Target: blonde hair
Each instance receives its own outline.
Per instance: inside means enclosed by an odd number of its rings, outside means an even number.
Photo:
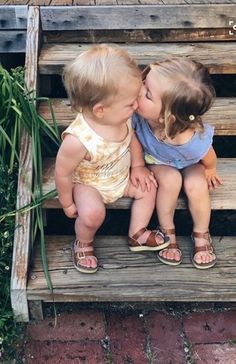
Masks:
[[[173,139],[178,134],[190,128],[194,130],[198,130],[202,132],[204,128],[201,116],[211,107],[215,96],[215,91],[208,71],[206,67],[200,63],[183,57],[184,58],[175,58],[150,65],[150,68],[158,78],[164,79],[166,85],[164,93],[162,96],[162,106],[161,115],[164,119],[165,135]]]
[[[128,52],[118,47],[111,47],[103,44],[92,47],[78,55],[77,58],[70,63],[64,68],[63,77],[64,84],[70,99],[71,105],[74,110],[79,111],[84,107],[92,108],[97,102],[108,102],[110,98],[118,93],[119,87],[122,80],[127,81],[127,77],[141,78],[141,73],[135,61]]]

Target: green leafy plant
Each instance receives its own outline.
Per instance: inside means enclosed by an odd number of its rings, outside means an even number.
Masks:
[[[51,112],[53,123],[51,124],[45,120],[37,113],[36,104],[40,99],[36,99],[33,92],[29,92],[26,88],[24,81],[24,72],[23,68],[17,68],[9,72],[0,65],[0,176],[1,180],[0,191],[0,219],[1,227],[0,234],[1,238],[0,255],[1,293],[1,304],[0,313],[0,353],[4,351],[4,345],[6,341],[9,344],[14,337],[14,332],[10,328],[10,321],[14,323],[10,306],[10,275],[11,259],[14,231],[14,217],[17,212],[16,207],[17,170],[21,167],[21,172],[24,176],[24,166],[20,166],[20,143],[23,130],[26,130],[31,138],[32,152],[33,176],[33,183],[28,185],[31,201],[27,206],[23,206],[20,211],[32,210],[31,242],[34,242],[37,234],[40,241],[42,261],[48,286],[52,292],[53,289],[48,271],[45,249],[43,218],[41,204],[45,199],[56,195],[56,191],[54,190],[44,195],[42,188],[43,184],[42,167],[42,150],[46,150],[49,154],[53,152],[53,148],[58,147],[60,143],[59,133],[51,105],[48,103]]]

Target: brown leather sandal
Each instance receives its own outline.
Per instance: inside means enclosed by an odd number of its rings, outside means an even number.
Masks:
[[[83,273],[94,273],[98,270],[98,266],[94,267],[87,267],[86,265],[82,265],[80,261],[86,258],[91,258],[95,259],[97,264],[97,258],[93,255],[94,251],[94,249],[92,245],[93,241],[89,242],[83,243],[83,246],[79,246],[80,242],[76,239],[72,244],[71,248],[72,254],[72,258],[75,269]]]
[[[191,238],[194,244],[195,244],[195,238],[202,238],[206,240],[208,242],[204,245],[199,247],[194,246],[192,257],[191,256],[192,264],[198,269],[208,269],[214,266],[215,265],[217,260],[214,250],[211,237],[209,233],[210,232],[203,233],[193,232],[191,236]],[[199,253],[200,252],[206,252],[210,254],[212,256],[216,258],[211,261],[212,262],[206,263],[197,263],[195,259],[197,253]]]
[[[157,253],[157,256],[160,261],[165,264],[173,266],[176,266],[182,263],[182,253],[177,243],[170,243],[167,248],[164,249]],[[180,260],[171,259],[163,257],[162,254],[164,252],[170,250],[170,249],[174,249],[178,251],[180,256]],[[174,228],[172,229],[162,229],[165,233],[167,236],[172,234],[175,235],[175,230]]]
[[[149,235],[144,243],[139,242],[138,239],[149,229],[145,228],[142,228],[136,233],[131,237],[129,237],[129,249],[134,252],[147,251],[157,251],[162,249],[168,246],[169,244],[169,238],[165,236],[161,230],[156,230],[150,231]],[[156,240],[156,236],[161,237],[162,241],[162,242],[158,243]]]

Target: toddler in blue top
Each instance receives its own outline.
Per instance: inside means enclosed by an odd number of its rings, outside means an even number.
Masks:
[[[203,65],[186,58],[175,58],[153,64],[145,69],[143,86],[139,95],[137,112],[133,117],[133,127],[136,133],[136,138],[132,144],[132,163],[131,180],[134,185],[142,184],[146,175],[145,162],[154,174],[158,184],[156,207],[158,218],[161,227],[170,239],[170,245],[165,249],[158,252],[157,257],[164,263],[170,265],[179,265],[182,260],[182,254],[176,240],[174,221],[174,214],[178,197],[182,186],[187,197],[189,209],[193,220],[193,228],[192,239],[195,246],[192,257],[192,262],[195,267],[201,269],[206,269],[215,265],[216,257],[209,232],[209,226],[211,211],[209,191],[222,183],[221,179],[218,175],[216,169],[217,159],[212,144],[214,130],[212,126],[203,123],[201,116],[211,107],[215,94],[208,71]]]

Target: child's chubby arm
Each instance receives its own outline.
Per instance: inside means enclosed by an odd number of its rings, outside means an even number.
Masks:
[[[87,152],[86,148],[81,143],[75,136],[69,134],[65,136],[65,137],[60,147],[56,158],[55,173],[55,182],[59,197],[59,200],[65,213],[68,217],[73,218],[77,216],[77,210],[73,200],[73,191],[72,174],[75,169],[78,165],[84,158]]]
[[[212,146],[207,153],[203,158],[201,161],[205,168],[206,179],[207,179],[209,189],[211,190],[219,186],[223,183],[222,180],[217,173],[216,167],[217,165],[217,159],[216,154]]]
[[[130,146],[131,156],[131,174],[130,178],[132,183],[137,189],[140,184],[141,190],[144,192],[147,188],[147,191],[150,191],[151,185],[152,182],[157,188],[157,183],[155,178],[153,174],[145,165],[142,146],[137,138],[135,133],[133,133]]]

